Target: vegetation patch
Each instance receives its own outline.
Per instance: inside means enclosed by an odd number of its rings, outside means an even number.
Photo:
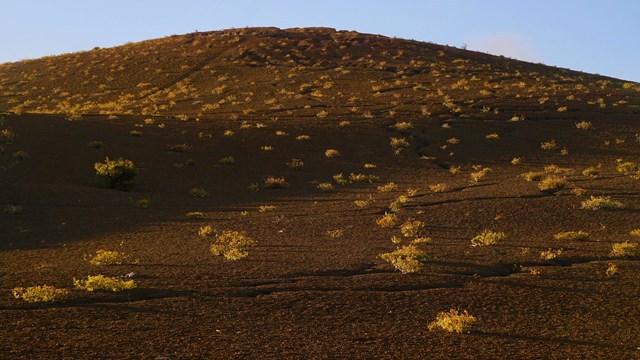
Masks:
[[[64,289],[56,288],[54,286],[46,285],[39,285],[41,286],[25,287],[17,287],[12,290],[13,295],[16,299],[20,299],[26,302],[30,303],[53,302],[60,302],[65,301],[68,295],[68,290]]]
[[[94,167],[97,176],[104,184],[108,188],[126,191],[132,189],[134,185],[133,180],[138,173],[138,169],[133,162],[133,161],[120,158],[116,160],[110,160],[107,156],[104,161],[95,163]]]
[[[425,253],[414,245],[411,244],[403,246],[391,252],[380,254],[379,257],[393,265],[395,268],[403,273],[414,273],[420,271],[423,267],[426,260]]]
[[[100,274],[93,276],[89,275],[86,280],[78,279],[73,279],[74,286],[78,289],[90,292],[98,290],[117,292],[137,288],[133,279],[125,280],[113,277],[110,277]]]
[[[462,313],[456,309],[451,309],[447,312],[441,312],[436,315],[436,319],[428,325],[428,329],[432,331],[436,329],[440,329],[448,332],[461,333],[470,331],[477,321],[477,318],[470,314],[465,309]]]

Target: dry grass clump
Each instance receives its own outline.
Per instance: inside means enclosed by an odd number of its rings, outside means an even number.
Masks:
[[[460,143],[460,139],[459,139],[455,137],[451,137],[453,138],[449,138],[446,142],[452,145],[454,145]]]
[[[600,169],[596,167],[588,167],[582,171],[582,175],[588,177],[593,178],[597,177],[600,173]]]
[[[344,230],[342,229],[335,229],[333,230],[327,230],[325,233],[326,236],[333,238],[338,238],[344,235]]]
[[[563,250],[561,249],[554,250],[552,249],[547,249],[549,250],[542,251],[540,254],[540,258],[544,260],[552,260],[556,258],[561,254]]]
[[[538,188],[543,192],[551,193],[555,193],[568,187],[568,182],[565,177],[561,177],[554,175],[550,175],[541,180],[538,184]]]
[[[327,191],[332,190],[335,188],[333,184],[329,182],[318,183],[317,188],[320,189],[322,191]]]
[[[400,247],[393,251],[388,253],[383,253],[379,255],[380,258],[392,264],[395,268],[403,273],[414,273],[420,271],[423,267],[426,258],[425,253],[414,245],[407,245]]]
[[[634,229],[629,232],[629,235],[633,236],[637,236],[640,237],[640,229]]]
[[[215,230],[209,225],[205,225],[207,226],[200,227],[199,232],[198,230],[198,235],[201,236],[205,237],[213,235],[215,232]]]
[[[264,181],[264,187],[270,189],[282,189],[287,187],[288,185],[284,177],[277,178],[273,177],[267,177]]]
[[[393,150],[395,155],[399,155],[402,150],[407,148],[410,147],[410,143],[404,138],[400,138],[392,137],[390,139],[390,145]]]
[[[338,150],[334,149],[327,149],[325,152],[325,157],[330,158],[336,158],[341,156],[341,154]]]
[[[378,186],[377,185],[377,190],[380,192],[390,192],[396,190],[397,190],[397,184],[396,184],[393,182],[389,182],[389,183]]]
[[[276,208],[276,206],[270,205],[261,205],[258,207],[258,211],[261,213],[270,212],[275,210]]]
[[[617,243],[612,244],[611,256],[618,257],[636,256],[640,254],[640,249],[637,244],[626,241],[625,242]]]
[[[616,162],[616,170],[620,173],[625,174],[623,175],[628,175],[634,172],[638,169],[638,165],[636,163],[628,161],[624,161],[623,159],[617,159]]]
[[[578,129],[583,130],[588,130],[592,129],[592,123],[587,121],[583,121],[575,123],[575,127]]]
[[[399,223],[399,219],[397,215],[392,213],[386,213],[376,220],[376,224],[384,228],[389,228],[395,226]]]
[[[303,160],[295,158],[294,158],[285,164],[291,169],[294,170],[298,170],[304,167],[304,163]]]
[[[487,167],[484,167],[480,165],[474,165],[473,168],[475,171],[470,174],[470,184],[476,184],[480,182],[488,173],[492,171],[492,169]]]
[[[432,184],[428,186],[429,190],[433,192],[438,193],[444,192],[448,189],[448,185],[445,183],[440,183],[436,184]]]
[[[209,195],[207,191],[205,189],[201,188],[193,188],[189,190],[189,192],[190,196],[199,198],[203,198],[208,196]]]
[[[311,140],[311,136],[307,135],[300,135],[296,137],[296,140],[301,141],[307,141]]]
[[[499,241],[507,237],[504,232],[496,232],[486,229],[479,233],[475,237],[471,239],[471,246],[484,246],[495,245]]]
[[[561,232],[554,235],[554,239],[562,241],[567,240],[572,241],[577,240],[584,241],[589,239],[590,235],[589,233],[582,231],[568,231],[566,232]]]
[[[87,291],[92,292],[96,290],[102,290],[116,292],[132,289],[136,287],[135,283],[133,279],[129,280],[124,280],[113,277],[110,277],[99,274],[94,276],[89,275],[86,280],[73,279],[74,286],[78,289]]]
[[[421,237],[424,235],[426,228],[426,224],[422,221],[409,219],[400,226],[400,230],[404,237],[409,238]]]
[[[522,158],[520,157],[515,157],[509,162],[513,165],[518,165],[522,162]]]
[[[412,122],[398,122],[392,126],[394,129],[399,130],[399,131],[412,129],[414,126]]]
[[[618,270],[619,270],[618,266],[614,263],[608,263],[607,268],[605,271],[605,275],[608,277],[618,274]]]
[[[537,171],[531,171],[533,172],[529,172],[521,174],[521,175],[526,181],[530,182],[537,181],[541,180],[544,176],[546,174],[543,172]]]
[[[121,252],[115,251],[104,250],[100,249],[101,250],[97,250],[95,256],[88,261],[93,265],[101,266],[102,265],[117,265],[125,263],[128,261],[128,256]]]
[[[5,129],[7,128],[0,130],[0,144],[5,144],[11,142],[15,136],[15,133],[9,129]]]
[[[368,206],[369,202],[370,201],[364,200],[355,200],[354,203],[355,206],[362,208]]]
[[[23,287],[17,287],[12,290],[13,296],[17,299],[21,299],[29,303],[52,302],[61,302],[65,300],[68,294],[68,290],[56,288],[54,286],[46,285],[42,285],[25,288]]]
[[[551,150],[555,148],[556,148],[557,144],[556,144],[555,140],[551,140],[546,142],[541,143],[540,148],[543,150]]]
[[[499,134],[495,133],[492,133],[485,136],[486,139],[493,139],[497,140],[501,138],[500,137]]]
[[[590,198],[581,202],[581,208],[590,210],[609,209],[619,209],[624,207],[623,203],[619,201],[611,199],[611,197],[605,196],[593,196],[593,194]]]
[[[248,256],[247,248],[254,247],[257,243],[255,240],[249,237],[242,232],[230,230],[226,230],[216,234],[214,237],[214,243],[209,247],[212,253],[217,256],[222,256],[227,260],[238,260]]]
[[[428,329],[431,331],[438,328],[448,332],[462,333],[470,331],[477,321],[477,318],[470,314],[465,309],[463,313],[455,309],[451,309],[447,312],[441,312],[436,315],[436,319],[428,325]]]
[[[349,178],[349,182],[362,183],[373,183],[380,182],[381,178],[377,176],[358,173],[350,173]]]

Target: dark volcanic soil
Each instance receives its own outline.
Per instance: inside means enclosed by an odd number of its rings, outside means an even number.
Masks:
[[[575,130],[574,121],[532,120],[480,124],[452,119],[448,130],[437,121],[415,121],[411,147],[395,157],[388,143],[394,122],[352,121],[347,127],[330,120],[303,123],[294,120],[262,121],[266,127],[240,129],[239,122],[157,120],[156,124],[137,128],[140,118],[66,120],[59,117],[6,117],[3,125],[17,134],[4,156],[0,195],[3,203],[22,206],[21,213],[1,215],[2,253],[0,310],[3,358],[409,358],[632,358],[638,354],[640,265],[637,258],[611,258],[611,243],[632,239],[628,232],[639,226],[640,198],[637,181],[615,172],[615,158],[631,157],[638,149],[630,134],[640,131],[640,126],[623,118],[593,120],[599,131]],[[418,190],[398,211],[399,218],[423,220],[433,241],[420,245],[429,256],[424,268],[416,274],[401,274],[377,256],[396,247],[389,239],[400,231],[378,227],[374,222],[407,187]],[[200,227],[209,224],[218,229],[242,230],[259,242],[246,259],[229,262],[208,252],[211,239],[197,236]],[[106,156],[130,158],[141,167],[135,191],[127,192],[99,188],[92,165]],[[550,164],[575,169],[568,179],[589,194],[577,197],[568,190],[546,196],[519,174]],[[138,289],[117,293],[73,291],[72,279],[100,273],[117,277],[134,271]],[[72,290],[66,303],[43,305],[27,304],[11,297],[11,288],[45,283]],[[437,313],[451,308],[466,309],[479,319],[470,333],[452,334],[426,329]],[[337,172],[379,175],[381,184],[336,185],[332,191],[318,191],[315,182],[329,182]],[[99,248],[129,253],[137,263],[96,267],[85,260]],[[623,210],[581,210],[579,204],[590,194],[608,194],[627,205]],[[506,232],[507,238],[495,246],[471,247],[469,240],[484,228]],[[264,176],[286,177],[289,188],[248,192],[249,183],[261,183]],[[552,238],[556,232],[580,229],[591,233],[590,241],[559,241]],[[540,150],[539,143],[551,135],[571,152],[566,156]],[[479,184],[469,185],[472,163],[493,169]],[[593,180],[580,174],[581,169],[602,164],[601,175]],[[564,250],[556,260],[540,260],[539,253],[550,248]],[[210,197],[201,199],[188,196],[190,187],[205,187]],[[165,146],[186,143],[193,147],[186,153],[168,152]],[[304,167],[294,172],[285,165],[292,158],[304,159]],[[376,186],[393,181],[399,186],[394,192],[378,192]],[[446,182],[450,190],[439,193],[430,192],[427,185]],[[462,141],[444,151],[439,147],[454,135]],[[30,157],[18,161],[7,155],[17,150],[27,151]],[[338,148],[343,156],[327,160],[324,150]],[[619,273],[609,277],[604,274],[611,261],[619,266]],[[188,211],[202,211],[205,219],[187,219]],[[220,165],[218,159],[232,155],[235,165]],[[103,150],[86,147],[93,140],[104,141]],[[136,200],[149,198],[149,208],[136,208]],[[626,138],[625,143],[604,145],[605,139]],[[275,205],[274,211],[258,212],[259,205]],[[483,138],[492,131],[502,134],[499,140]],[[342,229],[342,236],[330,237],[326,231]],[[461,165],[462,171],[454,176],[447,168]],[[524,158],[519,166],[509,163],[515,155]],[[308,142],[294,139],[301,133],[312,136]],[[353,204],[357,199],[369,200],[364,208]],[[196,166],[182,166],[187,159],[196,160]],[[374,163],[378,167],[364,170],[363,163]],[[143,132],[138,137],[128,134],[134,128]],[[234,136],[223,136],[225,129],[233,129]],[[289,135],[275,136],[277,129]],[[273,151],[260,150],[270,144]]]

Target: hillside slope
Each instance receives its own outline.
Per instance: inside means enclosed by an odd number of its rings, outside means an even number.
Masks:
[[[249,28],[188,34],[140,42],[107,49],[101,49],[0,65],[0,111],[17,113],[66,114],[76,116],[87,114],[107,114],[166,115],[202,118],[297,117],[389,117],[460,116],[476,118],[497,117],[510,118],[516,113],[553,111],[565,105],[570,112],[583,103],[591,104],[582,111],[638,112],[640,85],[603,77],[433,44],[323,28],[288,29],[264,28]]]

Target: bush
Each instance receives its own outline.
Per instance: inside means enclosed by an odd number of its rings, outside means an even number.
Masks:
[[[469,314],[466,310],[462,313],[455,309],[451,309],[447,312],[441,312],[436,315],[436,320],[428,325],[429,330],[432,331],[437,328],[439,328],[448,332],[453,332],[460,333],[469,331],[477,321],[477,318]]]
[[[565,177],[561,177],[554,175],[550,175],[540,181],[538,185],[540,191],[545,192],[551,194],[555,193],[568,187],[568,183]]]
[[[100,275],[93,276],[89,275],[86,280],[81,280],[73,279],[74,286],[78,289],[83,290],[90,292],[97,290],[103,290],[108,291],[117,292],[130,289],[134,289],[136,286],[134,280],[123,280],[116,278],[112,277],[108,277],[100,274]]]
[[[24,288],[22,287],[17,287],[12,290],[13,296],[17,299],[21,299],[29,303],[48,302],[60,302],[65,300],[68,294],[68,290],[64,289],[58,289],[52,286],[46,285],[42,285],[40,286],[36,286]]]
[[[590,210],[607,209],[616,209],[623,208],[624,204],[618,201],[614,200],[607,196],[591,196],[590,199],[581,202],[581,208]]]
[[[416,247],[415,245],[406,245],[399,248],[392,252],[380,254],[379,257],[384,260],[392,264],[395,268],[403,273],[414,273],[421,270],[426,259],[424,252]]]
[[[132,161],[120,158],[116,160],[110,160],[107,156],[103,162],[94,163],[94,168],[99,179],[101,179],[106,187],[109,188],[125,191],[132,189],[134,185],[133,180],[138,173],[138,169]]]
[[[214,236],[214,243],[209,247],[212,253],[217,256],[222,256],[227,260],[238,260],[248,256],[247,248],[255,246],[258,243],[253,239],[249,237],[242,232],[229,230],[226,230],[218,233]]]
[[[611,256],[619,257],[634,256],[640,254],[640,250],[637,244],[626,241],[621,243],[614,243],[612,246]]]
[[[590,235],[586,232],[582,231],[569,231],[567,232],[561,232],[554,235],[555,240],[588,240]]]
[[[120,252],[115,251],[101,250],[97,250],[95,255],[89,262],[93,265],[118,265],[127,262],[128,256]]]
[[[471,246],[482,246],[495,245],[499,241],[505,238],[506,236],[504,232],[494,232],[486,229],[482,231],[482,232],[471,239]]]

